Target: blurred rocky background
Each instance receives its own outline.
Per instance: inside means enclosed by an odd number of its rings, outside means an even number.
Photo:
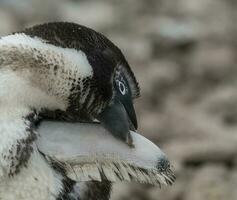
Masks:
[[[166,152],[176,170],[177,180],[174,186],[161,189],[138,185],[117,185],[114,190],[113,200],[237,200],[237,194],[237,65],[237,0],[231,0],[93,0],[9,0],[0,0],[0,36],[35,24],[50,21],[70,21],[86,25],[103,33],[118,45],[125,54],[139,81],[142,93],[142,97],[135,102],[140,126],[140,132],[160,146]]]

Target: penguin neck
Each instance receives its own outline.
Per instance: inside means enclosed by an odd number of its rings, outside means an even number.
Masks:
[[[29,159],[33,150],[35,144],[34,143],[37,137],[36,133],[34,131],[33,125],[33,121],[36,116],[31,110],[27,108],[10,106],[7,105],[3,106],[1,104],[0,108],[1,112],[0,113],[0,139],[1,137],[0,144],[0,169],[2,169],[2,173],[10,177],[20,172],[21,168],[26,167]]]
[[[64,111],[67,107],[67,102],[49,92],[50,89],[47,87],[43,87],[43,82],[36,83],[34,76],[37,72],[29,72],[22,67],[22,71],[15,71],[10,67],[5,70],[4,65],[2,70],[0,67],[0,108],[5,107],[12,110],[12,115],[22,114],[13,112],[25,112],[23,108],[33,108],[39,111],[43,109],[54,110],[60,110]],[[42,81],[48,81],[48,79],[44,78],[46,79]]]

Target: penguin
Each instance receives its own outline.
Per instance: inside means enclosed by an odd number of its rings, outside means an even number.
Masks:
[[[39,136],[35,126],[40,120],[54,116],[55,119],[66,118],[73,121],[77,120],[90,122],[96,119],[116,137],[129,143],[129,129],[137,129],[137,121],[132,101],[139,96],[139,87],[134,75],[121,51],[103,35],[89,28],[74,23],[54,22],[35,26],[0,38],[0,159],[0,199],[40,200],[70,199],[70,192],[76,195],[75,188],[76,182],[67,177],[63,168],[38,149],[36,142]],[[109,184],[102,184],[93,183],[94,187],[106,191],[110,188]],[[54,195],[49,196],[45,189]]]
[[[104,179],[101,183],[93,179],[89,182],[80,182],[68,176],[68,169],[63,161],[57,159],[41,150],[38,143],[40,136],[37,128],[41,121],[47,119],[93,123],[96,119],[111,135],[123,144],[133,145],[131,130],[137,130],[137,121],[133,101],[140,96],[140,89],[133,73],[121,51],[103,35],[87,27],[72,23],[62,22],[55,22],[35,26],[0,38],[0,163],[0,199],[7,200],[17,199],[22,200],[84,200],[89,199],[108,200],[111,188],[111,180]],[[66,130],[65,135],[61,141],[65,141],[69,138],[70,129]],[[115,171],[118,165],[111,167]],[[94,172],[87,177],[94,177]],[[146,180],[146,173],[142,180]],[[119,148],[126,148],[126,145]],[[129,175],[124,178],[129,179]],[[130,170],[134,169],[133,165]]]

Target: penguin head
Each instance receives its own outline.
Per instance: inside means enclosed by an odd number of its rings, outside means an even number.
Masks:
[[[126,141],[129,135],[129,130],[133,130],[137,129],[137,122],[133,104],[133,100],[139,96],[139,88],[135,77],[121,50],[103,35],[89,28],[74,23],[58,22],[54,22],[35,26],[2,38],[0,40],[0,64],[11,71],[9,73],[14,82],[3,83],[15,88],[11,95],[15,96],[11,99],[17,99],[32,108],[39,108],[40,112],[50,111],[52,113],[59,111],[69,116],[73,121],[76,117],[82,120],[91,120],[98,119],[114,136]],[[21,91],[16,89],[22,84]],[[0,94],[0,99],[5,98],[5,96]]]

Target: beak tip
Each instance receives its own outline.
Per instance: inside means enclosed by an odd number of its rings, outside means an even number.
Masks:
[[[134,146],[132,135],[130,133],[130,131],[127,137],[127,144],[130,146],[128,147],[135,148],[135,144]]]
[[[133,140],[131,135],[130,130],[135,131],[137,128],[137,121],[135,113],[135,112],[132,106],[132,112],[128,112],[122,103],[117,99],[114,99],[116,100],[112,104],[107,107],[98,115],[96,117],[104,127],[105,128],[113,135],[130,146],[134,146],[133,144]]]

